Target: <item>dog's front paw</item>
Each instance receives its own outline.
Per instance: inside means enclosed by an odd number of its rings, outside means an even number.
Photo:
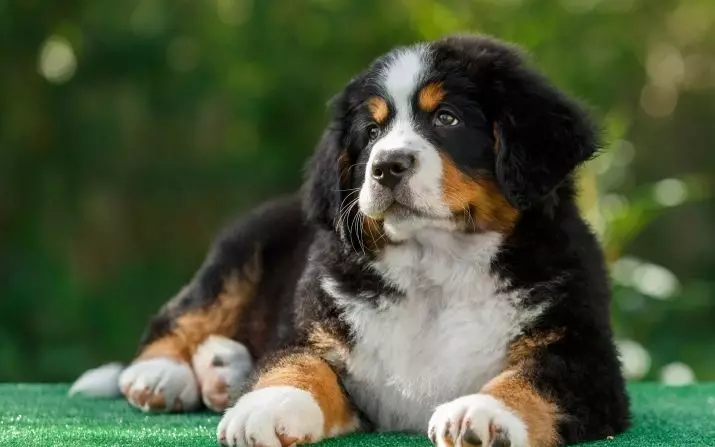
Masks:
[[[283,447],[320,441],[324,436],[324,415],[319,405],[309,392],[290,386],[266,387],[246,394],[232,407],[226,412],[219,425],[217,432],[218,439],[223,445],[245,447]]]
[[[147,412],[189,411],[198,408],[200,403],[198,383],[190,366],[186,363],[177,361],[168,357],[157,357],[135,362],[122,372],[119,378],[119,386],[122,392],[132,406]]]
[[[429,423],[428,435],[432,443],[440,447],[454,446],[515,447],[528,447],[528,436],[526,426],[522,420],[501,402],[493,397],[486,394],[475,394],[459,398],[438,407],[435,411]]]
[[[207,338],[198,348],[192,359],[192,363],[194,371],[200,384],[203,402],[210,409],[217,412],[225,410],[229,405],[229,400],[231,395],[235,396],[245,382],[252,368],[252,359],[248,350],[243,344],[221,336],[212,335]]]

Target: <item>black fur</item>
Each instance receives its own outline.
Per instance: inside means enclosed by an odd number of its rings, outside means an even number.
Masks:
[[[524,331],[526,335],[558,330],[564,337],[533,352],[533,367],[528,369],[529,380],[540,393],[554,400],[564,415],[557,430],[565,443],[597,439],[623,431],[629,423],[628,403],[609,324],[610,291],[603,257],[596,239],[580,216],[574,198],[572,171],[596,152],[598,138],[584,111],[529,67],[516,49],[491,39],[469,36],[448,38],[432,44],[433,64],[427,82],[441,80],[466,127],[451,134],[430,130],[428,116],[420,117],[425,138],[447,151],[463,172],[495,179],[503,194],[521,213],[492,265],[492,271],[514,287],[531,291],[520,305],[525,311],[549,303],[546,312]],[[402,292],[389,285],[367,264],[376,254],[365,246],[354,221],[356,210],[345,214],[353,191],[362,184],[364,164],[370,145],[366,132],[369,123],[364,101],[376,92],[375,73],[386,62],[384,57],[354,79],[332,103],[333,117],[311,161],[301,196],[267,206],[247,217],[217,240],[208,259],[178,303],[154,319],[145,342],[152,341],[171,328],[171,320],[190,309],[209,305],[219,292],[224,279],[260,251],[263,272],[257,294],[236,329],[235,338],[247,345],[255,357],[262,358],[280,346],[309,350],[307,335],[314,323],[320,323],[350,347],[354,342],[350,328],[341,318],[333,299],[320,288],[320,278],[327,272],[340,283],[341,292],[372,303],[380,296],[399,298]],[[339,374],[344,374],[340,362],[330,361]],[[262,330],[251,330],[259,319]]]
[[[437,45],[440,56],[437,62],[438,71],[458,71],[466,75],[478,100],[498,130],[500,146],[497,151],[496,175],[508,199],[520,209],[526,209],[538,204],[580,164],[590,158],[597,149],[596,134],[590,120],[581,107],[565,96],[532,68],[526,66],[519,51],[515,48],[496,41],[479,37],[466,36],[449,38]]]
[[[207,308],[213,304],[223,289],[224,281],[233,274],[240,271],[258,256],[260,280],[248,305],[238,319],[233,338],[244,342],[254,357],[259,358],[281,347],[293,334],[292,302],[296,283],[301,275],[314,230],[306,223],[299,198],[289,197],[265,204],[232,224],[215,240],[205,261],[188,286],[165,306],[150,322],[140,344],[140,348],[153,342],[165,335],[173,328],[173,321],[181,315],[199,309]]]

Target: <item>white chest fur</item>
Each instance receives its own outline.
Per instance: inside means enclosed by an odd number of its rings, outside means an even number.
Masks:
[[[345,318],[354,331],[355,345],[347,365],[350,378],[345,385],[355,402],[381,430],[425,430],[431,413],[437,405],[466,394],[474,393],[503,369],[508,342],[519,333],[527,317],[516,309],[517,294],[500,292],[500,281],[489,273],[489,265],[499,246],[500,238],[497,234],[459,235],[449,231],[421,231],[418,236],[399,245],[388,247],[373,267],[407,294],[404,298],[394,299],[383,297],[377,307],[336,294],[335,283],[326,277],[323,282],[325,289],[335,297],[343,308]]]

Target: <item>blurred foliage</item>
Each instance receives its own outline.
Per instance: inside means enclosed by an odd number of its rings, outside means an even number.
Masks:
[[[359,69],[392,46],[463,31],[487,33],[520,44],[555,82],[593,107],[594,116],[604,125],[604,152],[583,172],[583,209],[604,242],[614,273],[614,321],[630,377],[678,381],[715,379],[715,207],[709,198],[715,170],[715,3],[711,0],[457,0],[453,1],[399,0],[162,0],[88,1],[0,0],[0,381],[69,380],[88,367],[113,359],[130,359],[145,320],[192,275],[215,232],[237,213],[271,196],[297,189],[303,165],[327,119],[325,104]]]

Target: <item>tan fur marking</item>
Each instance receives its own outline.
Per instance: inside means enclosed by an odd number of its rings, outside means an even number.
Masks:
[[[347,150],[341,150],[338,160],[339,169],[340,177],[340,182],[341,188],[349,183],[350,171],[351,166],[349,164],[350,160],[348,155]]]
[[[364,242],[368,249],[372,251],[377,251],[385,245],[387,241],[384,231],[383,222],[363,215],[363,226]]]
[[[507,357],[509,366],[512,367],[520,365],[528,361],[533,358],[535,351],[559,340],[565,335],[562,329],[555,329],[554,330],[541,332],[533,335],[523,336],[512,342],[509,347]]]
[[[499,153],[498,152],[500,148],[501,140],[499,129],[497,124],[495,123],[493,126],[493,130],[494,144],[493,149],[495,153]]]
[[[332,333],[321,325],[316,323],[313,327],[312,331],[309,333],[308,340],[310,344],[321,356],[329,361],[333,361],[343,363],[347,360],[349,353],[348,347]]]
[[[481,392],[491,395],[499,399],[521,417],[527,427],[530,447],[550,447],[558,445],[559,439],[557,428],[559,416],[559,409],[557,405],[541,396],[516,370],[509,370],[501,374],[485,385]]]
[[[145,347],[137,358],[137,360],[142,359],[146,359],[156,357],[171,357],[180,360],[189,360],[185,355],[186,348],[183,344],[181,338],[171,334],[153,342]]]
[[[137,359],[165,356],[188,362],[196,349],[209,335],[220,335],[230,337],[235,330],[235,326],[242,313],[243,308],[249,303],[256,285],[261,275],[259,250],[256,250],[256,256],[243,269],[225,280],[223,290],[211,306],[184,314],[176,319],[174,328],[170,333],[146,346]]]
[[[376,123],[381,124],[386,120],[389,114],[389,108],[387,103],[384,98],[374,96],[369,98],[367,102],[368,108],[373,119]]]
[[[510,205],[497,186],[491,179],[472,179],[459,170],[449,156],[441,153],[443,168],[442,184],[443,188],[443,199],[453,213],[469,213],[469,218],[473,219],[475,225],[481,230],[496,231],[509,234],[513,228],[519,215],[518,211]]]
[[[331,367],[322,359],[312,354],[306,353],[296,353],[284,357],[274,366],[261,374],[254,388],[259,389],[274,386],[292,386],[307,391],[312,394],[322,411],[325,419],[324,428],[324,433],[343,433],[351,430],[354,423],[354,415],[348,400],[339,384],[337,376]]]
[[[421,109],[428,112],[434,111],[442,101],[446,95],[441,82],[433,82],[428,84],[419,91],[418,102]]]

